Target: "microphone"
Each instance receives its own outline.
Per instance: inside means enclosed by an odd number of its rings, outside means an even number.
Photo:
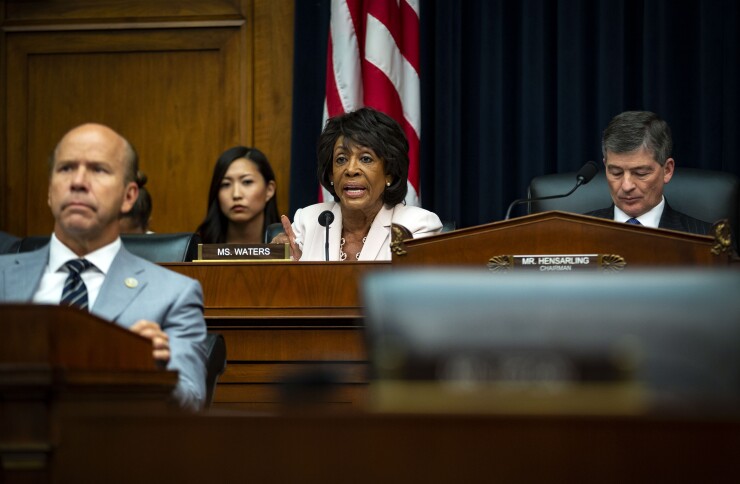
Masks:
[[[598,171],[600,167],[593,161],[587,161],[576,174],[576,184],[568,193],[559,195],[531,198],[518,199],[513,201],[508,208],[504,220],[509,220],[512,208],[517,205],[534,201],[546,200],[566,197],[570,195],[578,188],[582,185],[584,185],[591,181]]]
[[[329,227],[334,220],[334,213],[328,210],[325,210],[319,215],[318,220],[320,225],[326,227],[325,240],[325,260],[329,262]]]

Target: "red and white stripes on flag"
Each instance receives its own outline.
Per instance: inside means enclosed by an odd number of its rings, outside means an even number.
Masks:
[[[364,106],[373,107],[391,116],[401,125],[409,141],[409,193],[406,198],[408,204],[419,205],[419,153],[421,126],[420,90],[419,17],[419,0],[332,0],[330,26],[327,54],[327,69],[324,120],[342,113],[352,111]]]

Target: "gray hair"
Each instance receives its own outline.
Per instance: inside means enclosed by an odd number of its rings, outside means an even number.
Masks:
[[[602,155],[606,161],[607,151],[614,153],[629,153],[644,148],[653,154],[653,157],[657,163],[663,166],[672,153],[672,137],[671,130],[667,123],[654,113],[647,111],[626,111],[614,117],[603,132],[602,141]]]

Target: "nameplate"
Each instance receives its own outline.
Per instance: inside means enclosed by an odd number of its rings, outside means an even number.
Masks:
[[[242,260],[246,261],[265,260],[290,260],[290,251],[289,244],[231,244],[199,244],[198,249],[198,261],[219,261],[228,260],[233,261]]]
[[[495,413],[518,414],[548,413],[563,414],[589,412],[623,414],[633,414],[645,411],[647,395],[637,376],[644,371],[638,348],[618,347],[598,343],[588,349],[569,349],[538,345],[512,347],[492,345],[484,349],[467,348],[432,350],[423,355],[395,351],[378,353],[378,375],[370,385],[372,410],[389,412],[438,413]]]
[[[538,255],[505,255],[495,256],[489,259],[487,266],[491,271],[508,271],[512,270],[521,271],[554,272],[592,271],[594,270],[621,271],[626,264],[621,256],[613,254],[542,254]]]

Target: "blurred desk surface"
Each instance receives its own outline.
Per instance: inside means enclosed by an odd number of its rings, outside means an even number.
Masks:
[[[740,420],[687,418],[550,416],[380,415],[378,414],[261,417],[230,415],[101,418],[83,417],[69,423],[71,431],[62,433],[62,443],[57,452],[54,482],[293,482],[310,483],[343,482],[371,483],[384,482],[546,482],[559,483],[588,482],[611,483],[638,482],[738,482],[737,453],[740,448]]]

